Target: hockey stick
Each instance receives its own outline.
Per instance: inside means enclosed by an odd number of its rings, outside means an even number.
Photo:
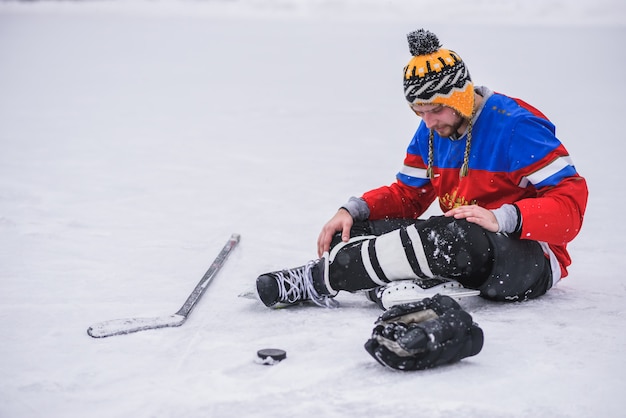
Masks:
[[[131,318],[110,320],[96,324],[88,328],[87,332],[91,337],[98,338],[127,334],[145,330],[181,326],[186,320],[211,281],[220,269],[226,260],[228,256],[239,242],[240,238],[239,234],[233,233],[230,238],[202,278],[196,286],[183,305],[175,314],[171,315],[148,318]]]

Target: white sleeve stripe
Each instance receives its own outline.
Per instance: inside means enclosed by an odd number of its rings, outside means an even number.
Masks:
[[[529,182],[534,185],[538,184],[555,174],[563,169],[568,166],[573,166],[573,160],[568,156],[560,157],[555,160],[548,165],[533,173],[523,178],[522,179],[518,187],[526,187]]]
[[[400,173],[406,175],[410,177],[424,179],[428,179],[428,177],[426,173],[427,169],[416,168],[405,165],[401,168]]]

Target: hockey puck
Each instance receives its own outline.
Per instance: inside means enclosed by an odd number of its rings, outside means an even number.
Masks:
[[[278,363],[286,358],[286,351],[279,349],[268,348],[262,349],[257,351],[257,356],[261,364],[272,365]]]

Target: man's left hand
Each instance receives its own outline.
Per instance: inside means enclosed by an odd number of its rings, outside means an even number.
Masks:
[[[494,214],[489,210],[477,205],[466,205],[457,207],[446,212],[444,215],[449,217],[453,217],[456,219],[463,219],[476,224],[484,228],[485,230],[493,232],[498,232],[499,228],[498,222]]]

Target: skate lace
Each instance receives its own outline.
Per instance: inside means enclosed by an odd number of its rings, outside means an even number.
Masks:
[[[316,261],[309,261],[307,264],[298,268],[280,271],[275,273],[279,288],[279,294],[280,300],[290,303],[294,303],[303,300],[312,300],[316,305],[324,307],[336,307],[336,302],[331,298],[325,295],[321,295],[314,289],[312,274],[312,268],[316,265]]]

